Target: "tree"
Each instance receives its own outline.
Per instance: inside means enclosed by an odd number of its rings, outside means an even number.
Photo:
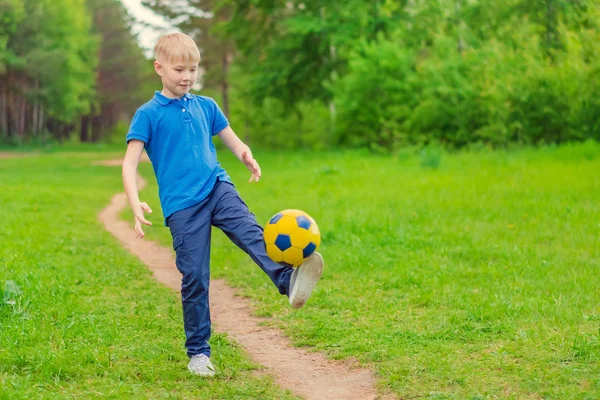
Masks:
[[[218,89],[222,95],[221,106],[225,114],[229,116],[229,79],[230,67],[235,55],[235,49],[230,39],[224,37],[217,27],[230,19],[229,7],[218,0],[184,0],[177,2],[169,0],[145,0],[143,3],[159,14],[170,20],[172,24],[193,38],[199,45],[202,55],[201,65],[204,70],[201,79],[204,87]]]
[[[8,63],[12,63],[15,57],[13,53],[7,48],[8,40],[14,33],[20,20],[24,17],[24,7],[23,0],[5,0],[0,7],[1,12],[0,37],[0,82],[5,83],[4,80]],[[7,84],[3,84],[0,93],[0,140],[2,135],[8,133],[8,101],[9,93]]]
[[[227,0],[233,12],[226,32],[234,39],[239,50],[244,56],[244,62],[251,76],[250,91],[256,101],[260,102],[267,98],[275,98],[281,100],[288,110],[304,100],[319,100],[326,104],[331,101],[332,95],[328,87],[339,76],[343,74],[347,64],[347,55],[363,40],[372,40],[382,35],[386,36],[395,24],[404,17],[403,7],[406,2],[357,0],[342,2],[327,2],[320,0],[294,1],[275,0]]]
[[[97,141],[107,136],[119,120],[133,114],[135,110],[150,94],[142,92],[143,83],[150,79],[148,71],[151,64],[144,56],[130,28],[132,21],[120,0],[88,0],[87,5],[93,21],[91,32],[99,40],[98,53],[98,64],[96,72],[96,82],[97,92],[91,112],[82,116],[80,134],[80,141]]]
[[[91,22],[83,0],[23,0],[23,10],[27,18],[20,19],[7,41],[5,54],[9,55],[5,60],[5,71],[0,77],[5,89],[5,99],[2,103],[4,111],[0,113],[8,140],[20,142],[24,141],[26,132],[31,131],[34,136],[41,136],[48,124],[61,138],[67,130],[66,126],[75,122],[77,116],[89,111],[94,92],[94,70],[96,62],[95,51],[96,42],[89,34]]]

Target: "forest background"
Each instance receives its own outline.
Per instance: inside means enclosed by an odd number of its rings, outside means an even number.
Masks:
[[[197,41],[203,52],[201,88],[198,93],[214,97],[226,113],[237,133],[254,146],[284,149],[306,148],[318,150],[345,147],[359,147],[391,153],[407,146],[439,145],[449,148],[559,143],[600,138],[600,3],[590,0],[511,0],[500,2],[489,0],[352,0],[343,2],[263,0],[146,0],[144,4]],[[27,146],[69,141],[86,142],[113,142],[122,140],[132,115],[160,86],[147,51],[141,48],[132,30],[133,19],[119,0],[2,0],[0,27],[0,143],[4,146]]]

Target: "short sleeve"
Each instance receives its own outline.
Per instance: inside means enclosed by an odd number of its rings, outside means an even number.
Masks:
[[[149,118],[148,114],[140,109],[138,109],[134,115],[131,122],[130,126],[129,131],[126,137],[126,143],[133,139],[139,140],[147,144],[150,138],[151,128],[150,118]]]
[[[229,125],[229,123],[226,117],[220,108],[214,100],[212,102],[214,110],[213,115],[212,128],[211,126],[212,131],[211,134],[212,136],[216,135]]]

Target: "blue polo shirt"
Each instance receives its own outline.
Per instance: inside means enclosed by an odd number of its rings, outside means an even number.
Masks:
[[[158,182],[160,202],[165,219],[175,212],[197,204],[207,197],[218,180],[231,182],[230,178],[217,160],[216,150],[211,138],[229,125],[225,116],[213,99],[188,93],[179,99],[171,99],[156,91],[153,99],[140,107],[134,115],[126,139],[127,143],[133,139],[145,142],[145,149],[151,161]]]

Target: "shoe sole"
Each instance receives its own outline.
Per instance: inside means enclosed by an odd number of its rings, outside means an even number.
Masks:
[[[302,268],[299,272],[290,295],[290,305],[294,308],[302,308],[310,296],[312,291],[321,277],[324,264],[323,259],[320,253],[315,252],[298,268]]]
[[[213,373],[202,373],[192,372],[192,374],[197,376],[204,377],[212,377],[216,375]]]
[[[215,374],[215,372],[201,372],[193,371],[193,370],[188,368],[189,371],[193,374],[198,376],[207,377],[213,377]]]

